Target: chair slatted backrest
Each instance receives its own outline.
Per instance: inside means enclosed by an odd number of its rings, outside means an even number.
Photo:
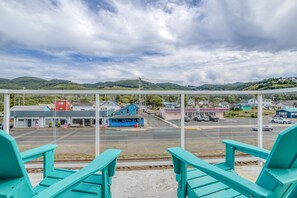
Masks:
[[[258,184],[272,190],[278,191],[278,195],[288,191],[288,188],[293,188],[295,184],[288,184],[288,186],[284,186],[280,187],[278,184],[266,170],[273,169],[288,169],[297,168],[297,124],[293,125],[293,126],[289,127],[279,134],[271,151],[258,178],[257,183]]]
[[[25,186],[26,184],[28,190],[33,192],[33,190],[26,170],[24,166],[24,164],[21,158],[20,153],[14,138],[4,132],[4,131],[0,130],[0,180],[6,180],[18,178],[24,178]]]

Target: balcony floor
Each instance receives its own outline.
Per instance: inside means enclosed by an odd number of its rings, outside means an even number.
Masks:
[[[172,169],[165,169],[163,170],[148,170],[126,171],[117,171],[113,179],[112,192],[114,198],[134,198],[138,197],[147,198],[169,198],[176,197],[176,192],[177,184],[175,181],[175,176]],[[262,168],[259,166],[253,165],[251,166],[239,166],[235,168],[238,174],[254,182]],[[42,173],[31,173],[29,175],[33,186],[37,185],[42,178]]]

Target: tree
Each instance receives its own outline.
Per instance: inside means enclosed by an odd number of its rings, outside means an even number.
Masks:
[[[148,105],[152,105],[152,107],[158,107],[162,106],[162,102],[163,102],[161,97],[156,95],[152,95],[154,96],[148,96],[147,99],[147,103]]]
[[[14,106],[14,99],[15,95],[14,94],[10,94],[10,108]]]
[[[123,104],[134,103],[138,100],[136,96],[130,95],[124,95],[119,97],[119,101],[117,101],[121,104]]]

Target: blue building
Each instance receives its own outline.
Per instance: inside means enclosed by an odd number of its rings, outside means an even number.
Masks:
[[[133,104],[130,104],[112,113],[110,118],[109,119],[109,126],[112,127],[123,127],[144,126],[144,118],[139,115],[139,108],[137,105]]]
[[[285,108],[283,109],[277,110],[276,113],[277,116],[289,118],[297,118],[297,108]]]
[[[244,110],[252,110],[252,106],[250,104],[246,103],[241,103],[233,105],[233,109]]]

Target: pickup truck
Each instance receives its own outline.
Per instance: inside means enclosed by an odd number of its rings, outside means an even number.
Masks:
[[[287,124],[291,124],[292,122],[290,120],[280,117],[273,117],[271,121],[273,123]]]

